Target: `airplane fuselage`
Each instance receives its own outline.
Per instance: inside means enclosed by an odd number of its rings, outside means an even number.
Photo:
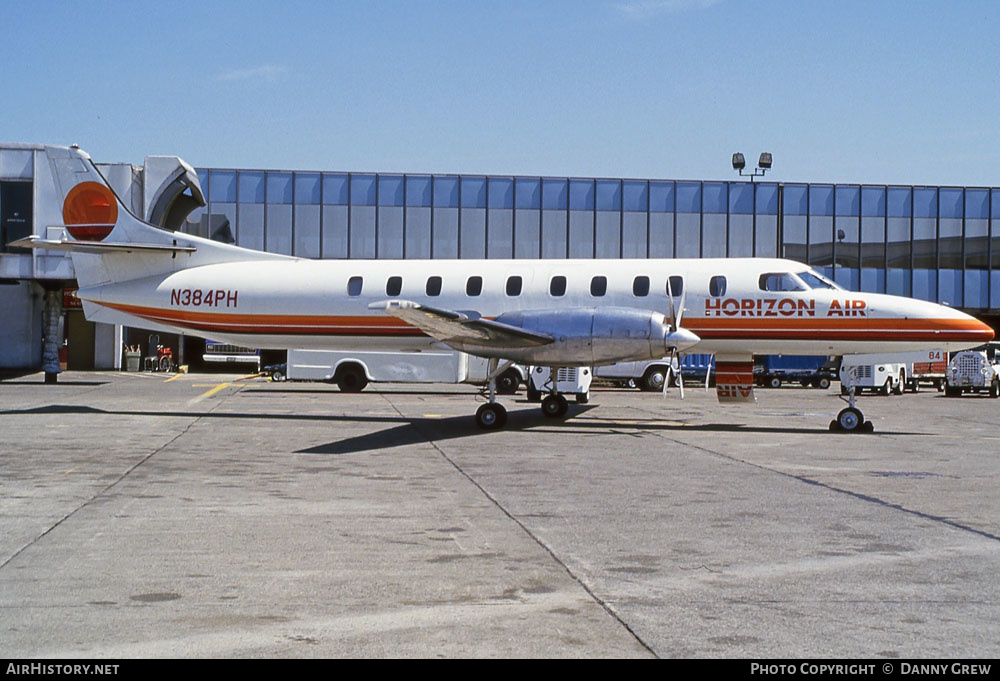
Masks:
[[[294,259],[229,262],[182,268],[170,273],[81,289],[78,294],[88,306],[98,306],[125,324],[149,325],[255,347],[420,350],[436,343],[414,326],[367,306],[375,302],[397,299],[494,318],[515,311],[560,311],[584,308],[631,308],[671,314],[667,283],[670,279],[675,306],[681,302],[677,282],[684,286],[684,327],[702,338],[693,351],[723,355],[772,354],[843,354],[961,348],[989,340],[993,331],[970,316],[942,305],[889,295],[849,292],[828,286],[796,290],[764,290],[765,275],[808,272],[807,266],[787,260],[747,258],[739,259],[581,260],[366,260],[341,261]]]

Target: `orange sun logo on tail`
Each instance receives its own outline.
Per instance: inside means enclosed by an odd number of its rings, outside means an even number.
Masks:
[[[73,187],[66,197],[63,207],[63,217],[67,230],[74,239],[86,241],[100,241],[107,237],[114,227],[118,216],[118,208],[116,198],[109,188],[97,182],[83,182]]]

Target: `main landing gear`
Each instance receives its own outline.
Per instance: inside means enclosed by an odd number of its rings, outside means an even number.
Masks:
[[[850,385],[847,390],[847,396],[846,400],[849,406],[841,410],[836,419],[830,422],[829,426],[829,430],[833,432],[858,433],[870,433],[874,432],[874,427],[871,421],[866,421],[864,415],[855,405],[855,389],[854,385]]]
[[[496,401],[498,377],[504,374],[512,362],[505,362],[501,366],[498,359],[490,359],[488,365],[487,394],[488,402],[480,406],[476,413],[476,422],[479,428],[486,430],[502,429],[507,422],[507,410]],[[548,394],[541,401],[542,414],[550,418],[563,418],[568,412],[568,401],[563,395],[555,390],[555,381],[551,381],[552,387]],[[529,376],[528,387],[529,400],[532,400],[532,384]],[[578,395],[577,402],[587,402]],[[536,391],[535,400],[541,395],[540,391]],[[551,372],[555,376],[555,369]]]

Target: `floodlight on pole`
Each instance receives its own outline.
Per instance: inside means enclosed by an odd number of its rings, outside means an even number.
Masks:
[[[765,175],[767,171],[771,169],[772,165],[772,155],[768,152],[764,152],[760,154],[757,167],[754,171],[745,173],[744,170],[746,166],[745,157],[741,152],[733,153],[732,162],[733,169],[738,171],[740,176],[749,176],[752,183],[755,177],[761,177]]]

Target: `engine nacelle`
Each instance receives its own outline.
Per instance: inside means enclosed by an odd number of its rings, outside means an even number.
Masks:
[[[694,334],[683,329],[671,332],[667,318],[658,312],[633,308],[609,307],[595,307],[558,310],[517,311],[502,314],[495,321],[524,329],[551,335],[555,339],[554,343],[527,349],[509,349],[499,353],[506,359],[527,363],[551,366],[595,366],[625,361],[663,358],[673,349],[683,351],[701,340]]]

